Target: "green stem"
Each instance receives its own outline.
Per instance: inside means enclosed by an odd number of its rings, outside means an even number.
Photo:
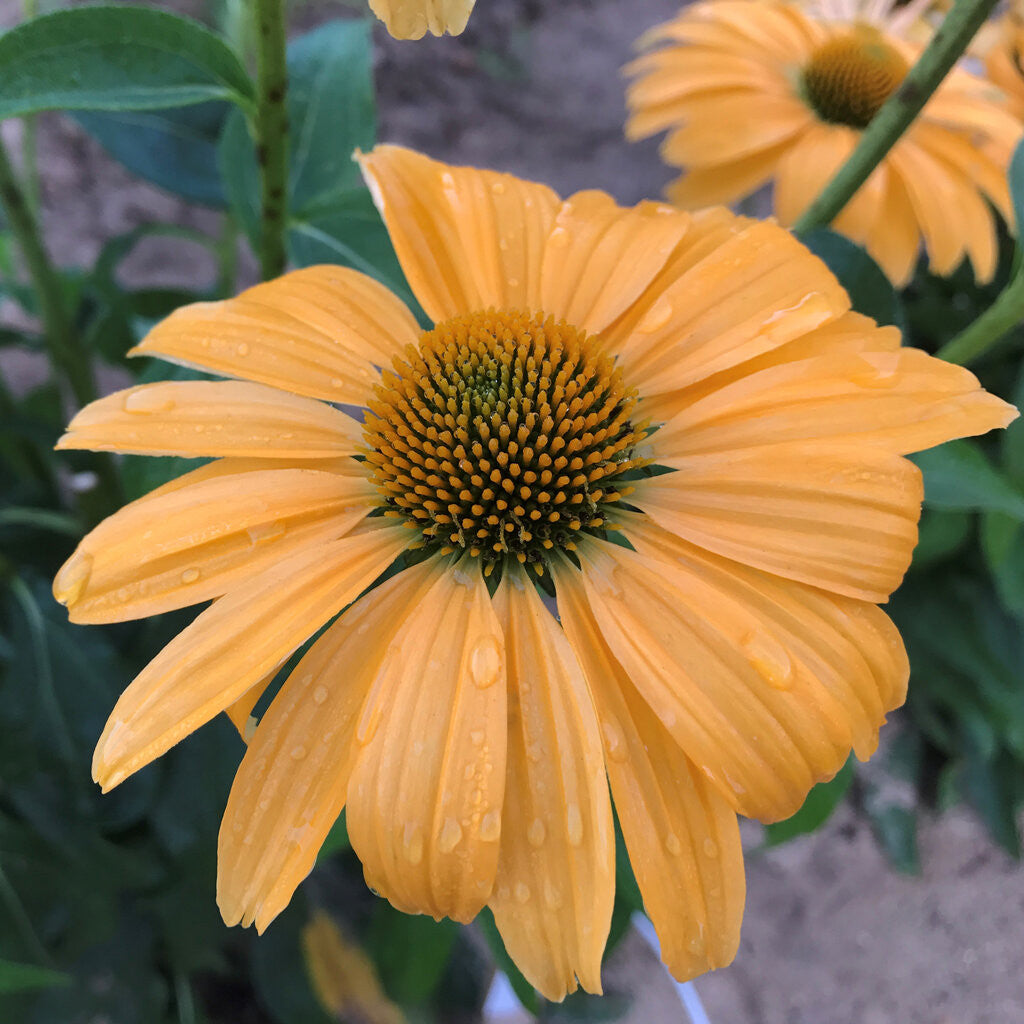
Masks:
[[[999,0],[956,0],[955,4],[914,67],[864,131],[854,151],[825,188],[794,225],[793,231],[799,235],[827,225],[838,215],[909,126],[959,58]]]
[[[992,305],[973,322],[939,350],[935,355],[949,362],[966,365],[986,353],[1024,319],[1024,260],[1006,286]]]
[[[287,199],[288,141],[286,44],[286,26],[283,0],[256,0],[257,28],[257,105],[255,121],[255,142],[261,182],[261,208],[260,259],[262,278],[266,280],[281,274],[285,267],[285,232]]]
[[[34,114],[23,118],[22,160],[24,173],[26,200],[33,215],[38,218],[40,206],[40,187],[37,154],[37,118]],[[28,21],[38,17],[38,0],[23,0],[22,7],[23,20]]]
[[[27,202],[4,146],[0,142],[0,202],[21,252],[39,303],[45,337],[54,366],[64,375],[78,403],[83,406],[97,397],[91,365],[81,347],[65,302],[59,277],[47,253],[38,224]]]

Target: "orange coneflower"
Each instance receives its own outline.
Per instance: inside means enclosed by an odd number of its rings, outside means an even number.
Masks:
[[[438,37],[446,33],[457,35],[464,30],[476,0],[369,0],[370,9],[386,26],[391,35],[400,39],[420,39],[428,32]]]
[[[630,64],[628,137],[637,139],[669,129],[661,152],[667,163],[687,170],[668,190],[670,199],[686,209],[742,198],[772,181],[775,212],[784,225],[793,224],[852,152],[864,128],[901,83],[921,48],[877,25],[814,19],[796,6],[772,1],[754,4],[739,0],[704,0],[644,37],[644,46],[664,45]],[[967,255],[979,280],[990,280],[997,263],[995,220],[986,199],[1009,221],[1012,216],[1005,171],[1022,129],[990,84],[962,69],[954,69],[909,128],[834,222],[835,228],[866,248],[896,285],[909,281],[923,239],[933,272],[950,274]]]
[[[219,458],[119,511],[85,539],[56,579],[55,592],[77,622],[114,622],[216,598],[125,690],[96,748],[94,776],[107,790],[225,708],[243,722],[280,664],[341,611],[299,662],[252,733],[221,826],[218,897],[225,920],[264,927],[286,906],[342,808],[368,883],[400,909],[467,921],[489,904],[511,955],[544,996],[558,1000],[577,985],[600,991],[600,965],[614,897],[614,833],[608,779],[633,867],[671,970],[681,979],[730,962],[737,943],[745,889],[736,813],[772,821],[793,813],[814,783],[832,776],[853,750],[868,757],[886,713],[903,701],[908,668],[898,633],[877,605],[898,586],[915,545],[922,477],[904,453],[1007,424],[1017,412],[982,390],[970,372],[900,345],[898,332],[849,311],[849,299],[825,266],[782,228],[711,209],[694,216],[654,202],[623,210],[600,191],[560,199],[548,188],[499,173],[446,166],[408,150],[382,145],[360,160],[412,289],[435,326],[424,332],[396,296],[356,271],[324,266],[294,272],[226,301],[185,306],[156,327],[136,350],[241,379],[140,385],[92,404],[75,417],[59,447]]]
[[[1024,120],[1024,70],[1022,70],[1021,57],[1024,52],[1024,12],[1018,7],[1008,12],[994,24],[994,31],[986,38],[985,69],[990,80],[1006,94],[1010,109],[1020,119]]]

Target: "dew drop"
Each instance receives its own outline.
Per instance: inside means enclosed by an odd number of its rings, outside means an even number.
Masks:
[[[570,844],[574,846],[579,846],[583,838],[583,826],[581,814],[579,806],[574,803],[570,803],[567,809],[567,833]]]
[[[706,856],[710,858],[717,858],[719,851],[718,845],[709,837],[704,839],[703,846],[703,850]]]
[[[522,882],[518,882],[514,888],[514,895],[517,902],[524,904],[530,900],[531,894],[529,886]]]
[[[495,636],[486,636],[477,642],[471,653],[470,660],[470,671],[474,684],[481,689],[488,688],[496,682],[499,676],[502,665],[501,651]]]
[[[307,750],[305,746],[300,744],[296,746],[290,751],[290,755],[293,760],[300,761],[304,759],[307,754]]]
[[[169,411],[174,408],[174,401],[160,390],[146,387],[130,392],[124,397],[123,406],[124,411],[135,414],[150,414]]]
[[[741,645],[750,663],[754,668],[770,686],[782,690],[787,689],[792,683],[794,674],[792,662],[784,647],[773,637],[763,631],[754,630],[741,640]]]
[[[662,297],[650,308],[637,325],[637,330],[641,333],[650,334],[664,327],[672,317],[673,309],[671,302]]]
[[[246,342],[242,342],[237,345],[236,352],[239,357],[245,357],[250,353],[250,347]]]
[[[546,837],[546,830],[543,822],[539,818],[535,818],[528,827],[527,834],[528,841],[533,847],[538,848],[542,846]]]
[[[670,832],[665,838],[665,844],[666,848],[671,855],[676,856],[680,855],[682,850],[682,846],[678,836]]]
[[[504,183],[500,181],[496,181],[491,184],[491,190],[494,195],[502,195],[506,192],[506,187]]]
[[[93,566],[93,556],[84,552],[74,554],[65,564],[58,573],[54,581],[54,593],[57,599],[62,605],[71,606],[80,599],[88,584]]]
[[[184,584],[190,584],[199,580],[201,573],[199,569],[194,567],[185,570],[181,575],[181,582]]]
[[[403,852],[408,862],[413,865],[417,865],[422,861],[424,849],[424,841],[422,831],[419,825],[415,823],[406,823],[403,832]]]
[[[331,387],[338,389],[342,388],[344,385],[344,379],[337,377],[333,377],[335,378],[331,378],[330,383]]]
[[[563,899],[560,891],[554,884],[549,881],[545,881],[544,888],[544,899],[548,908],[552,910],[559,910],[563,905]]]
[[[470,732],[470,740],[474,746],[481,746],[485,739],[485,732],[482,730],[474,730]]]
[[[274,539],[283,535],[286,531],[286,527],[283,522],[277,520],[264,523],[256,524],[246,530],[247,534],[254,545]]]
[[[501,816],[499,810],[491,810],[484,815],[480,825],[479,834],[480,839],[485,842],[495,842],[500,838],[501,830]]]
[[[601,727],[605,742],[607,756],[613,761],[621,763],[627,759],[628,753],[627,747],[619,725],[613,718],[609,717],[601,722]]]
[[[554,228],[549,237],[548,241],[548,245],[558,248],[563,248],[567,246],[569,242],[569,234],[566,228],[559,226]]]
[[[324,704],[328,696],[328,691],[326,687],[322,685],[318,685],[313,691],[312,698],[315,704],[320,705]]]
[[[531,744],[527,746],[526,751],[527,758],[533,763],[539,763],[542,759],[542,748],[537,744]]]
[[[445,819],[438,840],[438,848],[441,853],[447,854],[452,852],[461,840],[463,835],[462,827],[456,819],[449,817]]]
[[[371,741],[377,730],[381,717],[381,702],[377,700],[369,700],[363,709],[356,729],[356,739],[359,744],[366,745]]]

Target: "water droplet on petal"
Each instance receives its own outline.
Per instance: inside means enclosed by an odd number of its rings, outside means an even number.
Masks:
[[[501,816],[499,810],[491,810],[484,815],[480,825],[479,834],[480,839],[485,842],[495,842],[500,838],[501,828]]]
[[[617,721],[609,716],[600,723],[605,742],[606,755],[613,761],[621,763],[627,759],[628,751],[622,732]]]
[[[181,577],[181,582],[184,584],[190,584],[198,581],[201,575],[201,571],[197,568],[193,567],[182,572]]]
[[[538,848],[542,846],[546,837],[546,830],[543,822],[540,818],[535,818],[528,827],[527,834],[528,841],[533,847]]]
[[[544,899],[548,908],[552,910],[559,910],[563,905],[563,899],[560,891],[551,881],[545,881],[544,888]]]
[[[548,245],[558,248],[565,248],[568,244],[570,239],[568,230],[561,226],[556,226],[550,234],[548,241]]]
[[[462,828],[458,821],[450,817],[446,818],[438,838],[438,848],[440,852],[446,854],[452,852],[461,840],[463,833]]]
[[[245,342],[242,342],[237,345],[236,352],[239,357],[246,357],[249,353],[250,349],[249,345]]]
[[[719,849],[715,841],[709,837],[704,839],[703,846],[703,850],[706,856],[710,858],[718,857]]]
[[[307,754],[307,750],[305,746],[300,744],[291,749],[290,755],[293,760],[299,761],[304,759]]]
[[[54,581],[54,593],[58,601],[62,604],[70,607],[80,599],[88,584],[93,566],[93,556],[84,552],[80,552],[73,555],[59,571]]]
[[[359,744],[366,745],[371,741],[377,730],[381,717],[381,702],[377,700],[369,700],[363,709],[356,729],[356,739]]]
[[[501,195],[505,193],[506,187],[504,183],[500,181],[496,181],[491,184],[491,190],[494,195]]]
[[[637,330],[641,333],[650,334],[664,327],[672,317],[673,309],[671,302],[663,297],[658,299],[642,318],[637,326]]]
[[[144,387],[128,393],[123,400],[122,406],[125,412],[137,414],[150,414],[169,411],[174,408],[174,401],[164,392],[159,389]]]
[[[474,730],[470,732],[470,737],[471,741],[474,746],[480,746],[483,744],[485,737],[485,732],[482,730]]]
[[[665,846],[669,853],[674,856],[678,856],[682,850],[682,846],[678,836],[670,832],[665,838]]]
[[[424,842],[422,830],[417,823],[408,823],[404,826],[402,843],[404,855],[410,864],[417,865],[422,861],[424,849]]]
[[[744,637],[741,641],[741,645],[750,663],[768,684],[777,689],[784,690],[792,684],[794,674],[792,662],[784,647],[774,637],[763,631],[755,630]]]
[[[328,699],[328,691],[326,686],[319,685],[313,690],[312,698],[315,704],[322,705]]]
[[[514,888],[514,895],[517,902],[524,904],[528,902],[531,896],[531,892],[529,886],[522,882],[518,882]]]
[[[479,688],[484,689],[494,684],[498,679],[502,665],[501,651],[497,639],[493,636],[486,636],[479,640],[472,650],[470,658],[470,671],[474,684]]]
[[[581,814],[579,806],[574,803],[570,803],[567,809],[567,833],[570,844],[577,847],[581,844],[583,836],[583,826]]]
[[[255,524],[247,529],[247,534],[254,545],[279,537],[286,532],[286,525],[280,521],[271,521],[265,523]]]

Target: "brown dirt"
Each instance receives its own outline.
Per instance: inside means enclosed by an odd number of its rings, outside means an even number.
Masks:
[[[1024,872],[993,848],[973,819],[957,813],[926,825],[922,838],[923,877],[899,877],[886,865],[866,827],[846,816],[819,833],[748,861],[748,908],[741,951],[734,965],[697,982],[712,1024],[1020,1024],[1024,1021]],[[382,36],[378,73],[382,138],[414,145],[449,161],[487,165],[546,181],[562,192],[598,186],[626,203],[657,194],[672,175],[657,161],[657,144],[627,145],[620,136],[624,112],[619,68],[630,56],[632,39],[676,10],[675,0],[483,0],[464,37],[399,44]],[[172,221],[216,232],[219,218],[139,182],[106,159],[100,148],[64,118],[44,116],[40,136],[46,232],[53,252],[65,265],[87,265],[104,241],[146,221]],[[609,966],[609,983],[636,994],[630,1022],[660,1024],[686,1020],[673,988],[650,953],[635,936],[624,943]],[[213,268],[196,260],[194,248],[148,242],[133,255],[126,272],[132,282],[193,285],[207,282]],[[325,4],[303,7],[297,16],[305,24],[347,9]],[[2,368],[26,383],[42,369],[22,359]],[[0,0],[0,23],[16,21],[16,0]]]

